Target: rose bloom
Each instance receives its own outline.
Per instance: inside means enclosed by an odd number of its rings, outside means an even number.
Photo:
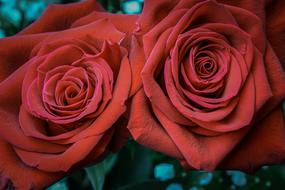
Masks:
[[[123,114],[126,109],[125,102],[136,87],[131,85],[131,66],[128,53],[130,35],[135,26],[136,15],[117,15],[104,12],[100,6],[93,0],[88,0],[83,2],[66,5],[51,5],[39,20],[15,36],[5,38],[0,40],[0,148],[1,155],[0,164],[0,189],[12,188],[19,189],[42,189],[62,177],[66,173],[101,160],[111,150],[118,150],[127,138],[126,119]]]
[[[252,172],[258,169],[261,165],[279,163],[285,160],[285,134],[284,117],[281,104],[285,96],[285,75],[282,65],[285,65],[284,37],[285,23],[285,1],[243,0],[239,1],[189,0],[164,0],[156,1],[146,0],[143,12],[139,19],[135,33],[140,44],[144,51],[140,67],[142,67],[141,76],[143,86],[134,97],[131,108],[130,119],[128,127],[136,141],[145,146],[179,159],[184,167],[192,169],[202,169],[212,171],[216,169],[235,169]]]

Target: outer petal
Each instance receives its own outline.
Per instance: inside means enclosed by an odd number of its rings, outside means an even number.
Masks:
[[[156,81],[154,77],[156,68],[158,67],[157,63],[161,60],[163,59],[163,57],[165,46],[165,41],[170,31],[171,30],[167,30],[166,32],[161,35],[156,44],[142,71],[141,75],[143,83],[144,90],[146,95],[150,100],[152,102],[160,102],[159,106],[157,105],[162,112],[168,116],[168,118],[172,118],[176,123],[190,124],[191,126],[191,122],[184,117],[178,112],[170,101],[166,96]]]
[[[128,127],[134,139],[141,144],[155,150],[180,159],[184,159],[182,155],[170,137],[160,124],[155,120],[151,114],[152,114],[149,109],[149,102],[142,88],[136,95],[134,95],[131,107],[130,119],[129,120]]]
[[[284,69],[285,67],[285,55],[284,51],[285,37],[285,11],[284,13],[285,7],[285,1],[281,0],[269,0],[269,2],[271,2],[266,5],[266,27],[268,39],[273,47],[273,48],[280,60],[283,66]]]
[[[104,19],[109,19],[116,28],[121,31],[126,33],[130,33],[135,29],[136,25],[136,21],[138,17],[138,15],[132,15],[118,14],[114,14],[106,12],[101,12],[95,11],[90,14],[77,20],[77,21],[73,23],[71,27],[76,27],[88,24],[93,22],[97,20]]]
[[[138,26],[137,31],[143,33],[149,30],[165,17],[174,6],[179,0],[161,0],[157,1],[149,0],[145,0],[144,5],[144,7],[139,19],[138,20]]]
[[[63,36],[66,38],[79,38],[88,35],[92,36],[98,39],[109,40],[116,43],[120,42],[125,38],[125,34],[120,31],[107,19],[102,19],[92,23],[76,28],[58,32],[54,33],[53,32],[34,35],[12,36],[14,37],[5,38],[0,40],[0,81],[4,79],[22,65],[27,62],[34,47],[44,40],[50,41],[62,38]],[[21,41],[21,43],[18,42]]]
[[[41,170],[50,172],[61,171],[67,172],[73,165],[82,160],[87,156],[100,141],[102,137],[102,135],[97,135],[99,136],[94,136],[78,141],[69,147],[65,152],[58,154],[47,154],[43,153],[31,152],[15,148],[16,151],[18,156],[23,160],[23,162],[32,167],[35,167]]]
[[[42,189],[47,186],[60,179],[64,175],[61,173],[49,173],[41,171],[34,169],[22,164],[22,163],[19,159],[10,145],[5,142],[0,138],[0,150],[1,154],[0,165],[0,189],[5,189],[12,186],[16,189],[22,190],[33,189]]]
[[[49,6],[47,9],[39,19],[28,27],[19,33],[18,35],[29,34],[33,34],[47,32],[51,32],[63,30],[70,28],[73,22],[74,22],[78,19],[96,10],[103,10],[101,6],[95,2],[97,1],[95,0],[84,0],[86,1],[64,5],[56,5],[54,4]]]
[[[145,59],[143,49],[139,43],[137,38],[136,36],[132,36],[130,48],[130,58],[129,56],[130,61],[132,76],[132,84],[131,89],[130,96],[134,95],[142,86],[141,72],[143,68],[145,61]]]
[[[257,15],[262,21],[264,26],[267,34],[267,37],[273,47],[273,48],[280,60],[284,68],[285,62],[285,55],[283,50],[284,48],[285,34],[284,36],[285,24],[285,15],[284,11],[285,7],[285,1],[281,0],[257,0],[253,1],[249,0],[238,0],[240,1],[232,0],[216,0],[220,3],[222,3],[238,7],[239,8],[245,9]],[[245,22],[245,20],[242,21]]]
[[[0,129],[0,137],[5,140],[11,144],[20,148],[27,149],[39,152],[49,150],[51,153],[60,152],[66,149],[64,146],[53,145],[42,141],[25,136],[21,130],[20,130],[18,114],[21,101],[21,84],[23,80],[24,75],[28,65],[24,65],[19,69],[11,75],[4,81],[0,83],[0,122],[2,123]]]
[[[183,155],[188,164],[196,169],[202,169],[211,171],[217,168],[218,165],[222,160],[241,140],[249,129],[245,127],[239,131],[226,133],[219,135],[210,137],[206,137],[194,134],[188,131],[186,127],[180,126],[174,123],[170,120],[158,109],[154,108],[154,112],[166,131]]]
[[[259,119],[263,119],[263,117],[267,117],[267,113],[268,114],[285,99],[285,73],[283,68],[282,67],[278,58],[270,45],[271,44],[268,44],[264,57],[265,61],[264,63],[267,76],[270,86],[272,92],[272,96],[261,109],[258,113],[258,117]],[[259,82],[259,80],[256,81]]]
[[[111,42],[118,43],[122,41],[125,36],[125,32],[124,34],[123,32],[118,30],[112,22],[108,18],[104,18],[104,19],[97,20],[89,24],[74,28],[71,28],[67,30],[56,32],[48,33],[50,34],[48,39],[46,40],[49,41],[57,40],[64,37],[65,38],[73,39],[72,38],[79,39],[85,36],[89,35],[94,38],[96,39],[105,40],[110,40]]]
[[[35,46],[48,36],[47,34],[42,34],[38,35],[34,35],[18,36],[9,37],[1,39],[0,40],[0,82],[21,66],[29,59],[30,53],[34,47]],[[18,42],[20,41],[21,43]]]
[[[265,1],[267,0],[254,0],[256,1],[248,0],[238,0],[240,1],[232,0],[216,0],[220,3],[224,3],[223,4],[235,6],[240,8],[245,9],[253,13],[258,16],[258,17],[262,19],[262,21],[265,21],[265,9],[264,11]],[[276,0],[272,0],[274,1]],[[274,12],[273,10],[272,12]]]
[[[284,114],[280,105],[265,118],[259,122],[253,127],[251,131],[237,148],[221,163],[220,167],[224,169],[236,169],[243,170],[248,172],[252,172],[259,168],[260,166],[264,165],[280,163],[284,162],[285,158],[285,129]]]

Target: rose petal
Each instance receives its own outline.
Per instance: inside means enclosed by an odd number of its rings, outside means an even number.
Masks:
[[[172,28],[177,22],[185,13],[187,10],[185,9],[181,9],[183,10],[177,10],[169,13],[169,16],[164,19],[159,23],[156,25],[149,31],[144,35],[142,37],[143,42],[143,46],[146,58],[148,58],[158,41],[161,37],[161,33],[162,35],[167,35],[164,33],[168,33],[168,36],[170,33]],[[140,31],[136,33],[138,35],[143,32],[141,31]],[[165,43],[166,41],[167,40],[163,41]],[[165,39],[166,36],[164,36]]]
[[[193,125],[193,123],[182,116],[170,102],[154,79],[154,76],[156,68],[158,67],[157,62],[159,62],[162,58],[164,53],[165,41],[167,39],[168,35],[171,31],[169,30],[162,34],[162,35],[157,42],[156,46],[154,48],[143,69],[141,74],[144,90],[146,95],[147,95],[151,102],[155,103],[161,110],[161,111],[174,121],[182,124]]]
[[[265,118],[259,122],[255,124],[252,130],[249,134],[233,152],[227,157],[223,163],[219,166],[224,169],[235,169],[242,170],[248,172],[253,172],[257,170],[260,166],[273,164],[280,163],[284,161],[285,153],[285,144],[284,117],[283,112],[281,107],[278,107],[273,111]]]
[[[284,69],[285,67],[285,63],[284,44],[284,40],[285,38],[284,33],[285,27],[284,29],[285,23],[285,18],[284,14],[285,2],[281,0],[276,0],[272,1],[267,1],[269,2],[266,6],[266,30],[268,38],[281,63]]]
[[[194,115],[192,120],[199,125],[209,130],[212,130],[216,132],[228,132],[238,130],[242,128],[250,125],[254,117],[254,116],[256,109],[255,104],[256,106],[256,95],[257,93],[255,89],[255,83],[254,79],[252,75],[249,75],[249,76],[245,85],[241,91],[239,95],[239,101],[235,109],[226,117],[218,121],[206,122],[209,118],[213,117],[211,112],[209,113],[202,114],[198,112],[194,112]],[[214,117],[219,117],[220,111],[222,110],[217,110],[217,112],[213,112]],[[243,109],[246,104],[247,109]],[[198,115],[199,119],[194,118],[194,117],[198,117],[196,115]],[[200,117],[203,115],[205,118]],[[226,107],[225,109],[230,109]],[[208,114],[209,116],[206,115]]]
[[[135,94],[132,101],[130,117],[129,121],[127,126],[131,133],[134,139],[141,144],[159,152],[181,159],[183,159],[182,155],[170,137],[159,123],[157,123],[151,114],[148,106],[148,102],[143,90],[142,88],[138,93]],[[156,145],[159,138],[159,146]]]
[[[26,149],[32,150],[40,152],[44,150],[50,151],[51,153],[58,152],[65,150],[65,146],[52,145],[48,143],[35,139],[26,136],[21,132],[18,119],[18,113],[20,106],[21,97],[20,96],[21,84],[23,80],[23,75],[25,74],[28,64],[19,69],[11,75],[4,81],[0,83],[0,119],[3,124],[0,128],[0,134],[1,138],[14,145],[21,148]]]
[[[74,22],[78,19],[96,10],[102,10],[102,8],[98,3],[97,5],[96,0],[84,0],[86,1],[76,3],[72,3],[67,5],[59,5],[61,4],[56,5],[54,4],[49,6],[40,18],[35,22],[25,29],[20,32],[19,35],[30,34],[34,34],[46,32],[60,31],[61,30],[68,29],[72,24]]]
[[[43,34],[39,35],[35,35],[17,36],[9,37],[1,39],[0,40],[0,80],[1,82],[3,80],[29,60],[30,53],[34,46],[44,39],[49,35],[46,34]],[[17,42],[21,41],[21,43],[20,44]]]
[[[183,155],[188,164],[198,170],[202,169],[210,171],[214,170],[222,160],[235,146],[244,136],[248,130],[248,128],[244,128],[238,132],[230,133],[226,133],[221,135],[210,137],[205,137],[198,135],[197,136],[188,131],[184,128],[174,123],[170,120],[161,112],[155,107],[153,107],[155,114],[168,134],[176,145],[179,150]]]
[[[126,35],[126,34],[120,31],[113,25],[109,19],[100,19],[89,24],[82,26],[68,29],[56,32],[52,32],[48,33],[49,37],[44,41],[47,42],[64,38],[65,39],[72,39],[77,38],[81,39],[89,35],[90,36],[95,39],[99,39],[103,41],[108,40],[114,43],[119,43],[123,40]]]
[[[58,130],[60,129],[52,129],[56,126],[54,125],[48,125],[48,127],[49,131],[46,131],[45,125],[46,126],[47,125],[44,121],[34,117],[25,110],[23,106],[22,105],[20,111],[19,116],[19,120],[20,126],[25,136],[29,137],[33,137],[39,139],[41,139],[47,141],[52,141],[52,143],[62,144],[61,141],[63,141],[79,133],[88,127],[89,127],[90,123],[90,122],[85,123],[83,124],[79,127],[74,130],[63,133],[62,132],[58,135],[52,136],[50,136],[48,132],[50,131]],[[67,143],[62,143],[65,144],[70,144],[69,142]]]
[[[122,59],[122,61],[119,74],[116,82],[112,100],[109,103],[107,107],[96,119],[90,126],[90,127],[68,140],[70,142],[75,142],[81,139],[92,136],[101,134],[108,130],[125,111],[126,110],[125,101],[127,100],[129,93],[131,85],[131,77],[130,64],[126,56],[127,56],[127,52],[124,52],[124,56]]]
[[[49,143],[50,142],[43,141],[29,137],[25,136],[21,130],[19,124],[17,115],[12,114],[1,110],[0,114],[1,120],[1,122],[6,122],[2,124],[0,129],[1,133],[0,135],[2,139],[6,140],[6,142],[8,142],[13,145],[20,148],[31,151],[40,152],[56,153],[64,151],[67,147],[62,145],[57,145]]]
[[[163,0],[157,1],[149,0],[145,0],[144,2],[144,6],[142,12],[142,13],[137,21],[138,25],[137,31],[140,32],[144,33],[154,27],[157,23],[158,22],[163,19],[176,4],[178,0]],[[166,22],[164,23],[169,23],[167,22]]]
[[[142,80],[140,76],[145,62],[145,58],[144,56],[143,49],[140,45],[136,36],[132,36],[131,42],[130,53],[130,60],[132,75],[132,84],[131,89],[130,96],[132,96],[141,88],[142,84]]]
[[[195,21],[199,19],[200,22],[196,24],[202,25],[204,23],[215,23],[217,22],[221,24],[226,24],[237,25],[234,19],[230,13],[222,6],[214,1],[210,0],[206,0],[208,1],[202,1],[201,3],[197,3],[182,16],[173,28],[173,29],[167,41],[166,51],[167,50],[169,50],[174,44],[176,40],[178,35],[183,32],[187,28],[195,26]],[[219,12],[219,14],[215,14],[210,10],[215,10]],[[200,23],[202,21],[201,20],[204,22]]]
[[[73,46],[77,48],[86,54],[92,54],[94,55],[98,53],[102,46],[103,42],[102,40],[92,38],[91,36],[87,35],[88,36],[84,36],[77,38],[72,37],[64,39],[66,38],[55,39],[52,41],[43,41],[36,46],[33,50],[31,54],[32,58],[34,56],[42,56],[46,55],[63,46],[69,46],[67,45]]]
[[[28,165],[32,167],[34,167],[44,171],[51,172],[61,171],[66,172],[76,163],[85,158],[92,150],[101,139],[103,135],[97,135],[99,136],[94,136],[86,138],[76,142],[70,146],[67,150],[62,153],[58,154],[48,154],[42,153],[32,152],[29,150],[26,151],[21,149],[15,148],[14,148],[17,154],[21,159],[24,162]]]
[[[216,0],[220,3],[222,3],[226,5],[230,5],[235,6],[242,9],[247,10],[259,16],[262,20],[263,21],[265,21],[265,10],[264,12],[265,1],[261,0],[252,1],[250,0],[241,0],[237,1],[233,0]]]
[[[82,17],[72,24],[71,28],[76,27],[82,26],[103,18],[105,19],[108,18],[117,29],[125,33],[130,33],[134,30],[136,25],[135,24],[138,17],[137,15],[132,15],[118,14],[114,14],[106,12],[99,12],[95,11],[90,14],[84,17]]]
[[[48,186],[63,177],[63,174],[58,172],[56,173],[51,173],[40,171],[22,164],[22,163],[17,156],[11,146],[7,143],[0,139],[0,150],[1,154],[0,165],[0,174],[1,172],[0,179],[0,188],[4,179],[7,183],[11,182],[13,187],[16,189],[42,189]],[[27,179],[22,177],[25,176],[29,176],[29,180],[25,180]],[[7,189],[5,187],[5,183],[3,189]]]
[[[235,18],[235,19],[238,23],[239,27],[244,31],[248,33],[252,38],[252,40],[255,45],[259,50],[260,52],[264,53],[266,45],[265,34],[263,28],[262,21],[256,15],[251,12],[247,11],[244,9],[238,7],[226,6],[226,7],[232,14]]]
[[[258,113],[259,117],[259,119],[261,119],[274,109],[279,104],[284,100],[285,94],[285,73],[279,60],[275,53],[270,45],[268,45],[266,50],[265,59],[265,67],[264,69],[267,75],[268,80],[272,94],[272,97],[266,102]],[[259,85],[261,85],[260,82]],[[261,92],[260,95],[262,94]]]
[[[61,47],[60,47],[46,56],[45,60],[38,66],[37,67],[37,72],[38,70],[39,74],[43,74],[52,69],[59,66],[64,65],[70,65],[75,61],[81,58],[84,54],[78,47],[71,45],[66,45]],[[69,54],[70,55],[66,57],[67,54]]]

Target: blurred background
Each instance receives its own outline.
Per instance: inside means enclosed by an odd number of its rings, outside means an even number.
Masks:
[[[48,190],[76,190],[80,189],[109,190],[236,190],[281,190],[285,189],[285,166],[264,166],[254,175],[250,175],[237,171],[219,171],[215,172],[195,171],[184,171],[176,160],[142,147],[133,141],[131,139],[126,146],[117,154],[111,154],[101,163],[71,174],[57,183],[48,188]],[[0,0],[0,38],[13,35],[37,19],[49,4],[54,3],[67,3],[76,2],[76,0]],[[101,4],[110,12],[116,13],[133,14],[140,13],[143,6],[143,0],[100,0]]]

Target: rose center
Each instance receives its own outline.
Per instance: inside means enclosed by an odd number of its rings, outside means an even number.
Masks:
[[[65,98],[67,99],[72,98],[74,98],[78,95],[79,91],[77,87],[77,90],[75,86],[70,86],[66,88],[65,93]]]
[[[217,69],[217,65],[215,60],[212,57],[208,56],[199,56],[194,60],[195,62],[195,68],[196,72],[200,78],[205,79],[212,77],[215,73]]]

